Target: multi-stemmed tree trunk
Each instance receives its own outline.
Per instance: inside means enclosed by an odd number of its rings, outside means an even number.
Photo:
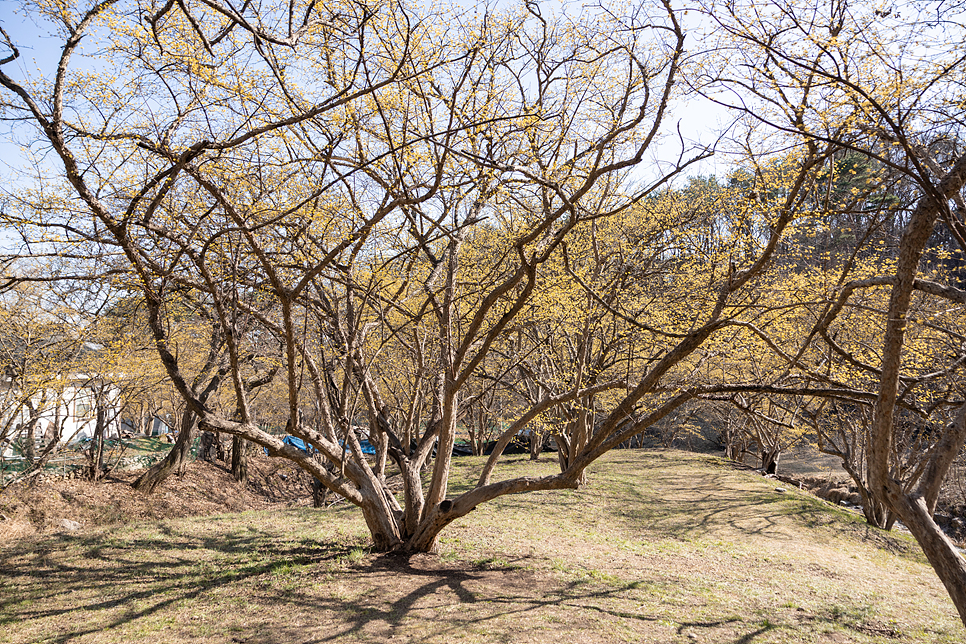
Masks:
[[[895,414],[897,403],[906,320],[923,250],[939,217],[944,213],[948,222],[954,215],[950,211],[949,201],[961,192],[966,183],[966,152],[934,184],[930,184],[911,215],[902,238],[888,309],[885,336],[883,340],[881,375],[870,435],[869,462],[870,486],[886,498],[898,516],[914,535],[945,586],[966,625],[966,562],[940,528],[933,517],[940,487],[956,457],[966,443],[966,404],[962,407],[935,448],[917,487],[908,491],[892,476]],[[966,253],[966,244],[960,249]]]
[[[898,489],[890,476],[889,450],[905,320],[920,255],[938,215],[955,229],[946,201],[963,186],[962,158],[942,178],[866,143],[884,131],[903,152],[915,152],[916,144],[888,119],[894,109],[873,107],[881,116],[856,129],[855,118],[883,98],[835,72],[852,68],[845,50],[875,31],[871,28],[840,38],[847,12],[837,4],[831,23],[803,33],[803,44],[829,34],[828,47],[801,59],[775,49],[804,21],[776,34],[768,20],[734,26],[736,3],[724,6],[723,27],[741,46],[710,48],[724,59],[712,82],[728,82],[735,60],[753,55],[739,73],[767,68],[741,87],[779,110],[780,121],[740,104],[801,142],[777,159],[748,155],[749,176],[707,207],[731,218],[716,226],[717,214],[681,220],[693,205],[676,203],[667,183],[688,165],[685,159],[659,177],[632,175],[661,133],[685,63],[684,31],[668,2],[588,13],[578,19],[545,16],[535,2],[497,20],[453,19],[450,40],[437,38],[443,15],[406,20],[415,9],[396,2],[312,5],[300,16],[273,6],[187,0],[154,6],[148,15],[115,10],[116,0],[105,0],[76,15],[58,3],[37,3],[36,10],[55,22],[66,38],[53,80],[14,79],[8,72],[21,53],[5,31],[0,77],[6,101],[61,160],[63,193],[24,207],[25,235],[60,239],[66,255],[89,258],[95,278],[110,258],[113,280],[124,270],[127,289],[140,294],[160,361],[186,406],[180,446],[158,473],[185,457],[192,425],[251,441],[294,463],[360,508],[378,550],[434,551],[441,530],[482,503],[506,494],[578,487],[588,464],[697,397],[766,389],[719,369],[719,382],[699,373],[707,360],[727,352],[708,348],[726,328],[754,328],[763,279],[791,229],[814,212],[857,209],[831,198],[822,174],[842,149],[863,150],[894,171],[917,175],[923,196],[909,221],[894,279],[874,427],[871,482],[919,538],[962,612],[965,570],[928,515],[951,451],[962,445],[962,419],[947,434],[914,492]],[[564,300],[552,288],[564,282],[579,289],[608,318],[641,336],[625,366],[554,383],[512,419],[473,489],[450,498],[448,481],[456,430],[472,400],[470,382],[535,301],[551,308]],[[572,404],[580,410],[568,435],[561,435],[561,472],[545,477],[494,478],[500,450],[534,419]],[[266,345],[285,385],[288,428],[319,454],[300,452],[257,426],[247,384]],[[580,271],[566,244],[608,219],[617,221],[614,246],[654,248],[625,262],[613,284]],[[171,331],[193,306],[205,310],[220,340],[211,368],[193,369]],[[796,396],[859,397],[867,392],[818,374],[802,360],[816,334],[810,334],[795,357],[772,341],[767,348],[823,386],[798,385]],[[72,57],[85,33],[115,25],[97,67],[117,70],[122,79],[73,74]],[[846,118],[812,118],[828,87],[857,92]],[[208,402],[214,381],[224,382],[230,416]],[[378,452],[374,466],[362,452],[358,427],[366,425]],[[401,495],[387,487],[388,463],[400,472]],[[822,66],[821,56],[847,56],[843,65]]]
[[[845,408],[834,402],[830,405],[823,405],[812,417],[813,425],[818,438],[818,449],[822,452],[839,458],[843,468],[849,475],[856,487],[861,498],[864,516],[869,524],[882,529],[891,530],[897,518],[885,498],[870,487],[867,453],[869,423],[871,419],[871,405],[851,405]]]
[[[233,478],[240,483],[245,484],[248,480],[248,456],[247,451],[249,443],[244,439],[238,436],[233,436],[231,448],[231,470]]]
[[[434,551],[441,530],[482,503],[506,494],[578,487],[590,463],[705,391],[682,380],[692,355],[745,308],[732,302],[750,298],[796,214],[794,206],[830,153],[816,144],[805,151],[767,218],[767,229],[738,263],[719,256],[693,263],[660,249],[641,261],[664,263],[647,273],[663,283],[636,290],[622,311],[612,290],[603,300],[604,310],[651,337],[650,353],[606,378],[578,378],[520,413],[500,442],[556,406],[619,390],[597,423],[589,412],[579,418],[559,474],[493,481],[495,458],[486,465],[476,488],[448,499],[452,451],[470,380],[537,294],[547,292],[563,272],[548,268],[578,232],[615,216],[656,244],[683,224],[655,198],[686,161],[633,191],[624,180],[660,135],[683,60],[684,33],[669,3],[622,13],[604,11],[581,20],[547,19],[535,4],[505,20],[463,22],[461,37],[447,42],[404,31],[406,7],[388,2],[378,10],[397,12],[393,20],[376,21],[367,7],[327,9],[318,4],[296,24],[270,31],[273,20],[240,20],[233,9],[217,2],[168,4],[145,18],[153,29],[144,42],[119,42],[108,50],[134,86],[161,85],[193,107],[189,113],[129,109],[127,101],[114,106],[130,118],[68,127],[69,114],[114,114],[65,91],[72,54],[94,19],[113,10],[108,0],[81,17],[59,16],[68,35],[55,81],[46,96],[0,72],[0,82],[29,115],[58,156],[78,207],[91,213],[91,228],[62,227],[80,247],[101,246],[121,256],[143,301],[160,360],[186,405],[182,443],[153,473],[170,472],[187,450],[191,413],[202,430],[232,434],[290,460],[361,509],[378,550]],[[246,386],[253,349],[267,338],[278,348],[291,433],[304,439],[331,467],[258,428]],[[212,365],[193,375],[170,330],[190,306],[204,307],[221,340]],[[362,453],[357,427],[368,424],[379,447],[401,472],[401,499]],[[692,290],[686,318],[661,316],[682,306],[662,300],[656,328],[640,322],[651,300],[673,281]],[[231,48],[247,47],[266,73],[256,79],[209,53],[230,46],[221,33],[232,33]],[[232,418],[208,404],[206,382],[216,363],[235,400]],[[284,65],[300,56],[311,69],[320,47],[333,54],[322,82],[306,85],[303,73],[286,73]],[[122,203],[104,198],[111,177],[141,182]],[[198,66],[170,56],[186,39],[197,43]],[[222,30],[205,32],[206,20],[179,19],[216,10]],[[255,79],[272,99],[252,98]],[[319,410],[311,424],[304,421],[302,406]],[[709,268],[707,278],[693,279],[697,266]],[[151,487],[159,476],[148,474],[138,484]],[[625,280],[633,283],[639,267],[630,266]]]
[[[131,484],[138,491],[147,493],[154,492],[170,475],[183,472],[190,460],[190,452],[195,438],[198,416],[190,404],[186,403],[181,411],[177,437],[172,447],[164,458],[150,467]],[[192,393],[199,402],[204,403],[217,391],[227,371],[223,363],[223,336],[219,327],[214,327],[210,333],[205,361],[195,379]]]
[[[467,385],[480,364],[541,284],[540,269],[586,219],[620,213],[646,192],[622,196],[617,177],[640,162],[660,131],[682,60],[684,36],[673,9],[659,4],[650,15],[600,12],[593,20],[548,22],[535,5],[509,21],[464,22],[465,38],[442,42],[405,31],[404,5],[389,3],[378,11],[396,13],[391,21],[373,20],[370,8],[311,10],[297,24],[270,31],[271,20],[243,20],[227,5],[188,2],[166,5],[146,18],[152,29],[145,42],[119,42],[111,51],[134,85],[156,83],[181,96],[218,131],[196,130],[197,119],[178,112],[139,111],[127,122],[107,120],[83,149],[65,130],[65,102],[86,100],[64,92],[73,52],[95,19],[114,11],[110,0],[77,19],[47,8],[68,34],[57,76],[44,100],[4,73],[0,82],[27,110],[62,162],[68,184],[98,224],[87,231],[72,229],[80,244],[103,244],[119,253],[130,268],[130,287],[140,289],[161,360],[187,406],[179,442],[170,455],[137,483],[150,489],[183,461],[190,442],[192,415],[202,430],[224,432],[266,446],[271,453],[292,459],[331,489],[361,507],[378,549],[435,550],[439,530],[480,503],[506,493],[576,486],[592,449],[589,426],[572,465],[555,477],[492,482],[453,500],[446,499],[451,455]],[[256,427],[245,385],[249,347],[267,335],[275,339],[288,391],[289,427],[332,464],[331,470]],[[218,366],[235,395],[238,418],[226,418],[209,406],[198,376],[189,374],[170,333],[172,319],[183,314],[181,295],[205,307],[223,339]],[[233,48],[246,41],[266,73],[260,80],[277,102],[254,100],[232,67],[216,58],[197,66],[144,64],[147,59],[166,61],[175,44],[195,39],[205,60],[227,45],[230,32]],[[465,286],[467,240],[485,233],[482,220],[502,216],[497,264],[480,276],[478,295]],[[409,351],[419,364],[407,406],[390,408],[382,399],[383,384],[396,376],[378,361],[383,353]],[[373,471],[361,451],[356,428],[360,416],[368,416],[374,443],[401,470],[403,500],[388,491],[379,462]],[[293,56],[314,56],[321,44],[336,54],[319,84],[282,69]],[[107,177],[133,176],[148,177],[123,205],[99,197]],[[96,147],[130,147],[136,155],[86,157]],[[299,410],[306,399],[321,412],[314,426],[305,425]],[[219,76],[217,85],[190,80],[200,68]],[[103,162],[118,164],[95,175],[81,168]],[[431,462],[431,475],[425,490],[419,473]],[[209,33],[204,29],[212,17],[225,23]],[[240,317],[257,320],[257,328],[239,326]],[[267,160],[292,153],[281,166]],[[661,186],[679,167],[649,185]],[[391,267],[385,274],[374,271],[381,261]]]

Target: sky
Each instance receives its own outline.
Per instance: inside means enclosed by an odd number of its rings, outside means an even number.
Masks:
[[[15,12],[17,3],[6,0],[0,0],[0,24],[18,47],[20,56],[17,60],[4,66],[4,72],[16,79],[22,79],[27,71],[36,72],[39,68],[46,74],[54,75],[63,40],[49,35],[52,31],[52,25],[39,25]],[[11,168],[21,167],[26,161],[22,153],[20,144],[14,142],[11,138],[20,138],[10,122],[0,122],[0,178],[9,179]],[[0,57],[5,57],[11,53],[6,46],[0,49]]]
[[[19,80],[28,74],[35,75],[39,69],[45,76],[53,76],[63,43],[62,39],[54,34],[54,25],[47,23],[39,24],[25,17],[17,10],[19,3],[8,0],[0,0],[0,25],[15,42],[20,50],[20,59],[4,66],[4,71]],[[668,126],[679,129],[686,140],[710,143],[715,139],[714,132],[724,127],[727,122],[727,116],[710,102],[696,99],[677,107],[669,116]],[[6,186],[15,185],[23,180],[16,177],[18,169],[30,167],[30,162],[24,155],[20,142],[27,138],[28,132],[9,122],[0,122],[0,178]],[[670,140],[651,154],[646,163],[670,163],[676,160],[680,147],[677,141]],[[710,159],[696,166],[690,174],[719,174],[723,172],[725,160]],[[34,153],[44,153],[46,146],[34,145]],[[8,55],[10,51],[5,46],[0,51],[0,57]]]

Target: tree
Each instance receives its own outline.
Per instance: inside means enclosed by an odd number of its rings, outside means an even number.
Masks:
[[[0,357],[3,363],[3,382],[0,413],[0,450],[5,454],[12,446],[22,455],[24,466],[19,475],[7,482],[30,477],[42,471],[43,467],[76,432],[66,427],[67,417],[77,403],[79,387],[88,384],[71,377],[79,365],[78,357],[83,347],[83,338],[69,321],[71,311],[59,301],[45,298],[42,290],[33,285],[25,284],[5,292],[0,310]]]
[[[108,0],[78,11],[37,3],[64,35],[65,47],[52,82],[0,73],[8,112],[46,144],[63,168],[38,166],[38,173],[56,175],[40,191],[16,190],[11,196],[11,220],[26,238],[71,257],[76,279],[113,279],[143,301],[154,344],[168,376],[200,428],[248,439],[295,463],[361,509],[378,550],[433,551],[441,530],[482,503],[508,493],[578,487],[589,463],[695,400],[766,396],[802,407],[818,397],[867,404],[878,398],[876,428],[897,404],[885,385],[900,366],[873,367],[880,394],[821,366],[822,355],[849,363],[830,330],[854,290],[875,284],[959,301],[958,290],[911,277],[944,199],[961,190],[964,160],[929,158],[947,174],[936,187],[909,122],[890,122],[891,102],[926,95],[939,113],[952,110],[925,85],[876,84],[875,97],[822,61],[845,62],[877,32],[872,17],[856,26],[843,6],[835,6],[827,31],[795,20],[795,7],[776,12],[776,22],[747,21],[733,4],[711,13],[728,37],[705,87],[741,87],[764,106],[734,105],[777,131],[778,153],[764,148],[763,127],[749,127],[736,150],[741,168],[729,182],[696,181],[682,191],[668,185],[688,167],[687,149],[673,168],[647,176],[641,163],[660,135],[689,64],[677,12],[667,3],[548,17],[534,2],[501,13],[425,15],[402,3],[236,7],[216,0],[154,4],[132,18],[121,1]],[[449,462],[459,424],[478,399],[484,375],[517,373],[532,386],[503,436],[551,417],[575,419],[561,435],[561,472],[546,477],[492,480],[496,458],[486,465],[476,488],[448,499]],[[824,240],[836,260],[818,272],[802,260],[816,256],[791,245],[830,216],[869,224],[887,210],[906,231],[893,273],[867,276],[845,238]],[[254,423],[252,384],[266,365],[277,365],[285,394],[285,427],[319,452],[317,459],[286,445]],[[215,359],[192,361],[179,350],[174,329],[186,300],[207,313]],[[878,196],[872,167],[907,178],[925,196],[906,214]],[[870,451],[870,490],[881,492],[901,516],[918,517],[914,497],[883,480],[881,444]],[[538,310],[553,302],[581,302],[588,315],[567,329],[567,351],[547,338],[561,321]],[[916,487],[929,497],[960,429],[945,434]],[[895,296],[882,355],[896,360],[904,336],[890,326],[903,320],[910,298]],[[102,39],[94,71],[72,65],[79,43],[86,36]],[[787,301],[778,285],[829,284],[834,294]],[[781,49],[795,30],[815,55],[802,57]],[[204,394],[216,378],[227,385],[216,404]],[[399,496],[385,484],[390,466],[402,475]],[[5,71],[20,53],[6,32]],[[360,449],[364,432],[378,449],[371,462]],[[759,371],[732,350],[746,346]],[[835,175],[854,170],[863,177],[841,182]],[[780,20],[792,20],[787,31],[770,31]],[[847,163],[847,151],[872,161]],[[526,351],[509,351],[515,336]],[[959,72],[957,57],[944,70]],[[98,72],[119,69],[122,79]]]
[[[122,420],[130,416],[131,405],[146,392],[157,387],[162,378],[145,357],[138,336],[118,327],[117,316],[103,306],[111,300],[109,286],[68,283],[51,284],[44,279],[50,267],[41,264],[20,268],[23,275],[38,279],[20,282],[7,289],[0,298],[0,352],[4,365],[0,435],[5,451],[11,442],[17,444],[25,458],[26,467],[19,477],[31,477],[39,473],[66,445],[83,439],[89,441],[87,475],[96,481],[119,464],[124,444],[108,442],[120,435]]]
[[[628,194],[624,177],[658,136],[681,63],[684,34],[669,6],[566,18],[545,16],[532,4],[501,15],[420,17],[402,4],[308,6],[300,21],[278,20],[274,9],[185,2],[154,7],[142,21],[130,20],[119,2],[105,2],[78,13],[43,7],[65,35],[66,45],[53,83],[31,85],[0,75],[18,114],[34,124],[60,160],[69,189],[51,197],[64,210],[85,214],[84,225],[73,226],[25,197],[23,207],[80,247],[87,245],[113,253],[142,297],[162,363],[202,428],[241,436],[297,463],[331,489],[361,507],[378,549],[434,550],[440,529],[486,500],[512,492],[573,486],[602,445],[588,443],[562,474],[542,480],[516,479],[485,485],[451,500],[446,498],[451,451],[468,381],[536,289],[540,269],[581,222],[622,210],[669,177],[663,174]],[[170,332],[175,299],[183,292],[208,307],[227,356],[224,375],[234,390],[236,417],[217,412],[191,383]],[[332,471],[254,425],[245,383],[244,336],[264,333],[276,339],[288,392],[288,428],[318,450]],[[497,224],[502,259],[474,290],[457,283],[468,233],[486,217]],[[71,66],[78,43],[86,34],[103,37],[105,56],[125,74],[123,83]],[[387,492],[381,463],[371,469],[359,447],[358,421],[366,417],[371,438],[403,473],[403,499]],[[408,416],[397,414],[382,391],[395,380],[393,358],[404,355],[418,365],[407,399]],[[435,450],[431,480],[425,492],[419,473]],[[9,63],[19,52],[8,37]]]
[[[966,250],[962,188],[966,182],[966,156],[960,144],[962,79],[966,64],[961,53],[962,25],[948,18],[950,9],[943,5],[906,15],[836,2],[814,12],[780,0],[770,3],[707,5],[708,15],[718,26],[720,60],[709,67],[707,93],[767,127],[785,144],[830,144],[863,157],[899,176],[916,196],[910,208],[901,214],[901,236],[894,266],[867,280],[850,281],[844,269],[836,303],[843,302],[858,289],[885,287],[890,294],[881,318],[883,333],[875,356],[858,367],[875,378],[876,397],[867,435],[869,490],[899,516],[916,537],[966,622],[966,565],[931,517],[941,483],[966,439],[966,411],[958,394],[951,397],[951,420],[931,450],[913,488],[905,488],[899,475],[903,458],[896,448],[904,405],[912,403],[918,384],[936,379],[918,371],[910,334],[931,325],[913,318],[917,292],[959,303],[963,295],[953,284],[932,282],[920,273],[924,250],[937,224],[944,226],[961,251]],[[958,374],[960,355],[958,349],[938,371],[942,379]],[[824,328],[844,307],[831,304],[815,329]],[[833,352],[843,355],[830,336],[823,338]],[[927,32],[937,37],[925,40],[920,35]]]

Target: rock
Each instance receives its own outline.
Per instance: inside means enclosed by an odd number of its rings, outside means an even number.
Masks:
[[[783,493],[786,492],[786,488],[782,487],[779,487],[775,488],[775,491],[779,493]]]
[[[847,488],[839,487],[841,488],[837,488],[829,490],[826,495],[826,499],[834,504],[839,504],[842,500],[847,498],[849,493]]]
[[[806,487],[811,488],[821,488],[825,482],[825,479],[820,477],[806,477],[802,480]]]
[[[67,519],[61,519],[57,522],[57,526],[63,529],[70,531],[75,531],[81,529],[81,524],[75,521]]]

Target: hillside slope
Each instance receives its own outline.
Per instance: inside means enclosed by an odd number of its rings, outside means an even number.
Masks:
[[[780,485],[711,457],[682,452],[626,450],[613,453],[592,468],[584,489],[509,497],[479,508],[445,531],[441,556],[393,557],[369,553],[364,525],[353,508],[266,510],[202,518],[172,519],[28,538],[0,550],[3,591],[0,606],[0,642],[127,642],[148,637],[154,642],[564,642],[962,642],[963,629],[940,583],[907,537],[871,530],[859,518],[795,489],[775,490]],[[531,463],[523,457],[509,461],[497,475],[551,471],[551,461]],[[456,484],[468,485],[472,458],[457,462]]]

